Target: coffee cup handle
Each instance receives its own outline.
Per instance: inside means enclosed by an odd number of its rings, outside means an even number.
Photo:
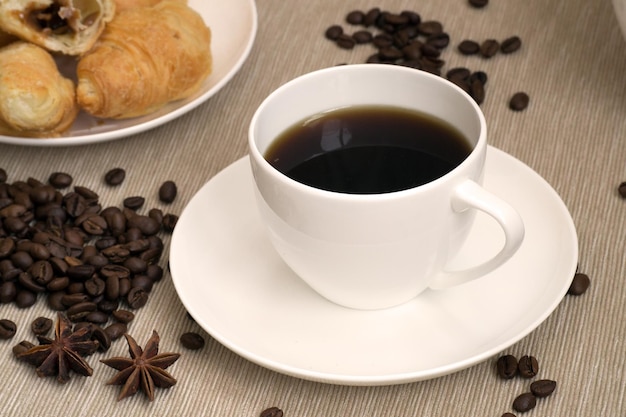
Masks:
[[[495,256],[479,265],[464,270],[452,271],[445,271],[437,277],[429,287],[434,290],[448,288],[465,283],[482,276],[494,270],[510,259],[513,254],[519,249],[524,238],[525,230],[522,219],[518,212],[510,205],[494,195],[472,180],[466,180],[456,188],[451,201],[452,209],[456,212],[463,212],[470,209],[477,209],[487,214],[497,221],[504,233],[505,242],[502,248]]]

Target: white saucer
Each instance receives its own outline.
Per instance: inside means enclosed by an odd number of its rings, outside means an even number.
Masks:
[[[171,242],[170,267],[175,287],[185,307],[203,329],[228,348],[250,361],[285,374],[321,382],[356,385],[382,385],[410,382],[442,376],[468,367],[499,353],[531,332],[551,314],[566,293],[576,269],[578,245],[574,224],[565,205],[548,183],[522,162],[496,148],[489,148],[486,167],[485,186],[515,206],[522,215],[526,228],[526,236],[521,248],[510,261],[492,273],[472,282],[452,289],[426,292],[407,304],[382,311],[357,311],[334,305],[315,293],[286,267],[272,248],[257,214],[248,157],[239,160],[211,179],[190,202],[179,219]],[[468,242],[456,263],[478,262],[498,248],[499,230],[490,218],[479,215]]]

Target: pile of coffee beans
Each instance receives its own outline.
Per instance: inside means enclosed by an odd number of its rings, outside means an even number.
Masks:
[[[466,91],[478,104],[482,104],[485,98],[485,86],[487,82],[487,74],[482,71],[472,71],[464,67],[452,68],[444,72],[445,61],[442,54],[450,43],[450,38],[442,23],[436,20],[424,20],[418,12],[405,10],[399,13],[394,13],[375,7],[367,11],[353,10],[346,15],[345,22],[352,27],[358,26],[356,31],[348,34],[342,25],[334,24],[326,29],[324,36],[342,49],[352,49],[358,45],[371,44],[377,51],[366,59],[366,63],[380,63],[400,65],[423,70],[446,78]],[[456,50],[465,55],[476,55],[489,59],[498,53],[509,54],[516,52],[522,47],[522,41],[519,36],[511,36],[503,40],[488,39],[479,43],[469,39],[461,41]],[[509,102],[509,109],[516,111],[524,110],[530,103],[527,93],[519,92],[513,95]],[[468,0],[471,6],[481,8],[487,5],[487,0]]]
[[[522,356],[519,360],[513,355],[506,354],[499,357],[496,361],[496,372],[499,377],[503,379],[511,379],[517,376],[527,379],[531,379],[538,375],[539,369],[539,363],[536,357],[529,355]],[[532,382],[530,385],[530,391],[520,394],[513,400],[512,407],[516,412],[527,412],[534,408],[537,404],[537,399],[550,396],[556,389],[556,381],[545,379],[541,379]],[[515,417],[514,414],[507,412],[502,415],[502,417]]]
[[[28,308],[42,298],[53,311],[62,311],[78,326],[92,326],[105,330],[99,336],[113,340],[123,335],[134,314],[127,309],[138,309],[145,305],[153,287],[163,276],[163,268],[159,265],[164,245],[159,233],[172,231],[178,218],[175,214],[165,214],[159,209],[150,209],[146,215],[139,212],[145,202],[145,198],[137,196],[125,198],[121,207],[115,206],[103,207],[95,191],[79,185],[72,186],[73,179],[70,174],[55,172],[44,182],[32,178],[22,181],[7,182],[7,172],[0,168],[0,304],[12,303],[19,308]],[[176,198],[176,184],[167,180],[159,190],[160,201],[171,203]],[[117,168],[105,173],[105,184],[118,186],[125,178],[125,170]],[[31,327],[36,334],[48,331],[52,321],[46,318],[37,318]],[[12,326],[1,320],[0,337],[10,336]]]

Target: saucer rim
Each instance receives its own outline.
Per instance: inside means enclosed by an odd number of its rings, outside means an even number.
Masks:
[[[189,313],[205,331],[227,348],[242,357],[258,365],[286,375],[318,382],[346,385],[377,386],[414,382],[444,376],[473,366],[500,352],[519,341],[533,331],[551,315],[564,297],[575,273],[578,259],[578,240],[573,220],[565,204],[557,193],[546,180],[526,164],[507,153],[489,145],[486,158],[504,158],[510,163],[515,164],[536,182],[535,187],[541,187],[559,207],[559,217],[564,221],[563,225],[570,235],[571,252],[568,257],[568,263],[570,260],[569,274],[562,277],[562,287],[552,300],[530,324],[525,325],[523,330],[499,344],[492,346],[481,353],[444,365],[439,365],[432,369],[392,373],[381,375],[352,375],[313,370],[295,366],[258,354],[251,350],[235,344],[225,335],[212,328],[194,305],[189,305],[183,284],[184,278],[177,272],[178,258],[176,250],[178,239],[183,239],[181,229],[175,229],[172,238],[170,250],[170,270],[176,291],[181,301]],[[252,175],[241,173],[247,163],[249,171],[249,157],[245,156],[234,162],[208,181],[196,194],[183,211],[181,219],[188,213],[189,207],[201,204],[202,196],[207,193],[214,181],[223,181],[231,175]]]

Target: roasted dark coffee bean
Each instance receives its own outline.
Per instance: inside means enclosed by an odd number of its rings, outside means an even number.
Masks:
[[[75,322],[83,319],[90,313],[97,309],[97,304],[91,301],[88,301],[76,304],[75,304],[68,308],[66,311],[67,316],[70,320]]]
[[[475,80],[476,80],[480,81],[483,85],[487,85],[488,77],[486,73],[482,71],[474,71],[476,72],[472,72],[469,78],[470,83],[471,82]]]
[[[488,0],[468,0],[468,3],[473,7],[477,8],[481,8],[485,7],[488,3]]]
[[[127,298],[127,303],[131,308],[136,309],[143,307],[147,303],[148,299],[148,294],[143,288],[139,287],[132,287],[128,293]]]
[[[621,197],[626,199],[626,182],[622,182],[618,187],[618,193],[620,196]]]
[[[518,371],[518,361],[516,357],[512,355],[503,355],[497,359],[496,364],[496,369],[499,376],[504,379],[510,379],[517,375]]]
[[[365,13],[359,10],[355,10],[350,12],[346,15],[346,22],[353,25],[361,25],[364,21],[365,17]]]
[[[15,300],[15,305],[19,308],[27,308],[33,306],[37,300],[37,296],[34,292],[26,290],[19,290],[16,295]]]
[[[148,265],[146,261],[138,257],[129,257],[123,262],[123,266],[127,268],[134,274],[138,274],[142,273],[146,271]]]
[[[522,92],[516,92],[511,98],[509,102],[509,109],[516,111],[521,111],[527,108],[529,103],[529,97],[526,93]]]
[[[205,344],[205,340],[200,334],[193,332],[186,332],[180,336],[180,342],[182,345],[184,347],[191,350],[197,350],[203,348]]]
[[[145,202],[145,198],[140,196],[131,196],[133,197],[128,197],[123,200],[123,206],[132,210],[137,210],[143,206]]]
[[[116,276],[112,275],[106,278],[106,286],[105,295],[107,299],[112,300],[117,300],[120,295],[120,289],[119,287],[120,283],[120,279]]]
[[[511,413],[506,412],[500,417],[516,417],[515,415]]]
[[[126,225],[130,228],[137,228],[140,232],[146,236],[150,236],[155,235],[159,232],[161,225],[155,220],[147,216],[140,215],[136,215],[129,219]],[[132,240],[137,240],[135,239],[129,239]]]
[[[381,12],[380,8],[376,7],[375,7],[366,12],[364,16],[362,24],[367,27],[374,25],[380,16]]]
[[[80,264],[78,265],[74,265],[69,267],[67,271],[68,277],[73,280],[84,281],[92,277],[96,270],[95,266],[88,264]]]
[[[515,398],[513,402],[513,409],[519,412],[526,412],[532,409],[536,406],[536,397],[531,393],[524,393]]]
[[[163,276],[163,268],[160,266],[156,264],[150,264],[147,269],[146,274],[153,282],[157,282],[161,280]]]
[[[59,277],[55,277],[46,285],[46,289],[51,292],[55,292],[63,290],[69,286],[70,282],[69,277],[63,276]]]
[[[6,183],[8,176],[5,170],[1,168],[0,169],[0,183]]]
[[[16,323],[8,319],[0,319],[0,339],[6,340],[12,338],[15,334],[17,330],[17,326]]]
[[[377,48],[389,47],[393,45],[393,38],[391,35],[384,33],[380,34],[375,35],[372,41],[373,45]]]
[[[155,208],[149,210],[148,215],[151,219],[152,218],[159,223],[162,223],[163,218],[163,214],[162,210]]]
[[[126,323],[117,322],[111,324],[104,329],[104,330],[108,335],[111,340],[114,341],[118,339],[124,335],[124,333],[126,333],[128,329]]]
[[[31,331],[36,335],[44,335],[49,332],[53,325],[53,321],[49,318],[41,316],[33,320],[31,324]]]
[[[372,42],[373,38],[373,36],[371,32],[366,30],[361,30],[353,33],[352,36],[356,44],[364,44]]]
[[[114,263],[121,263],[125,261],[130,255],[130,251],[121,244],[117,244],[119,245],[114,245],[105,249],[101,253],[108,259]]]
[[[32,275],[28,272],[23,272],[18,275],[18,284],[23,288],[27,290],[31,291],[35,293],[40,293],[45,291],[45,287],[36,283],[33,279]]]
[[[100,300],[97,304],[99,310],[108,314],[110,314],[114,311],[119,307],[119,300],[109,300],[105,298],[105,299]]]
[[[28,341],[24,340],[12,347],[12,352],[14,356],[17,356],[22,353],[34,347],[36,345]]]
[[[147,239],[141,239],[137,240],[133,240],[124,244],[124,247],[130,251],[128,252],[135,253],[136,253],[144,251],[150,248],[150,241]]]
[[[503,41],[502,42],[500,46],[500,51],[505,54],[509,54],[515,52],[520,49],[522,44],[521,39],[517,36],[513,36],[508,38]]]
[[[27,229],[28,225],[22,218],[18,217],[8,217],[4,219],[3,224],[5,230],[11,233],[19,234]]]
[[[379,55],[383,60],[394,61],[400,59],[403,55],[402,51],[394,47],[384,47],[379,50]]]
[[[8,237],[4,237],[6,238],[0,238],[0,258],[4,258],[8,256],[12,253],[14,252],[16,246],[15,242],[12,238]]]
[[[522,377],[527,378],[531,378],[537,375],[539,369],[538,360],[533,356],[528,355],[524,355],[519,359],[518,363],[518,367],[519,373]]]
[[[65,311],[66,307],[61,300],[66,294],[62,291],[53,292],[48,294],[46,298],[46,302],[49,308],[54,311]]]
[[[271,407],[264,410],[260,413],[260,417],[283,417],[284,413],[283,412],[280,408],[276,407]]]
[[[174,229],[178,221],[179,217],[176,215],[169,213],[164,216],[162,224],[164,232],[169,232],[169,233],[173,232]]]
[[[429,36],[426,40],[426,44],[428,44],[435,47],[435,48],[442,49],[446,48],[449,44],[450,40],[449,34],[443,32],[441,33],[436,34]]]
[[[353,49],[356,43],[354,39],[350,35],[346,34],[341,34],[335,41],[337,45],[338,46],[343,49]]]
[[[470,40],[462,40],[457,47],[457,48],[460,53],[464,55],[472,55],[477,54],[480,50],[480,46],[476,41]]]
[[[23,270],[27,270],[34,262],[32,256],[28,252],[24,251],[15,251],[10,257],[11,261],[16,268]]]
[[[105,281],[98,277],[94,276],[85,281],[85,290],[88,295],[92,297],[97,297],[105,293],[106,285]]]
[[[422,53],[423,56],[436,58],[440,56],[442,54],[441,53],[440,49],[434,46],[427,43],[422,45],[420,49]]]
[[[94,191],[86,187],[82,186],[74,186],[74,191],[89,201],[96,201],[99,199],[99,195]]]
[[[160,201],[166,203],[172,203],[175,199],[177,195],[177,187],[174,181],[168,180],[163,183],[160,187],[158,193]]]
[[[135,315],[131,311],[125,310],[116,310],[111,313],[111,316],[118,322],[127,324],[129,323],[134,319]]]
[[[40,260],[48,260],[51,256],[50,252],[46,246],[42,244],[36,243],[31,243],[28,250],[30,255],[35,259]]]
[[[439,34],[443,32],[443,25],[438,21],[422,21],[417,27],[419,33],[423,35],[428,36]]]
[[[138,287],[142,289],[146,292],[148,293],[152,290],[154,282],[146,275],[135,275],[131,280],[131,287]]]
[[[476,102],[476,103],[480,105],[484,102],[485,94],[484,85],[479,79],[469,80],[470,95]]]
[[[344,32],[342,27],[338,25],[333,25],[329,27],[328,27],[325,32],[325,37],[330,40],[334,40],[333,41],[337,40],[339,36],[343,34],[343,32]]]
[[[584,294],[590,286],[590,279],[588,275],[583,273],[575,273],[571,284],[569,288],[567,294],[577,296]]]
[[[531,392],[535,397],[542,398],[546,397],[552,394],[555,390],[557,385],[556,381],[547,379],[541,379],[543,380],[538,380],[531,383],[530,388]]]
[[[421,17],[417,12],[409,10],[405,10],[400,13],[400,15],[405,16],[408,18],[408,24],[415,26],[419,25],[421,21]]]
[[[63,206],[68,214],[73,217],[78,217],[84,213],[88,205],[86,199],[81,195],[75,192],[73,192],[65,195],[63,199]]]
[[[114,168],[106,172],[104,179],[106,184],[111,186],[115,186],[119,185],[124,181],[126,174],[125,170],[121,168]]]
[[[480,55],[486,58],[490,58],[496,55],[500,48],[500,45],[498,41],[494,39],[487,39],[481,43],[480,48]]]
[[[34,262],[28,270],[28,272],[32,275],[33,281],[40,285],[45,285],[49,283],[54,277],[54,272],[51,264],[46,260],[40,260],[35,262]]]
[[[54,187],[50,185],[42,185],[33,188],[29,193],[30,198],[33,203],[37,205],[43,205],[51,202],[55,199],[56,191]]]
[[[471,73],[471,72],[468,68],[462,67],[456,67],[451,69],[446,72],[446,78],[449,80],[466,80],[470,77]]]
[[[0,303],[9,303],[14,301],[16,297],[17,293],[17,288],[14,282],[10,281],[6,282],[2,282],[0,285]]]
[[[109,315],[104,312],[96,310],[91,312],[84,317],[85,321],[92,323],[98,324],[102,324],[106,323],[109,319]]]
[[[385,13],[385,23],[390,24],[397,27],[399,26],[403,26],[409,24],[409,16],[402,14],[387,13],[386,15]]]
[[[48,180],[49,184],[53,186],[53,187],[57,189],[61,189],[69,187],[72,183],[73,179],[71,175],[63,172],[56,172],[51,174]]]
[[[109,335],[101,326],[93,324],[91,332],[91,339],[98,342],[98,349],[101,351],[106,351],[110,348],[111,344],[111,339]]]

